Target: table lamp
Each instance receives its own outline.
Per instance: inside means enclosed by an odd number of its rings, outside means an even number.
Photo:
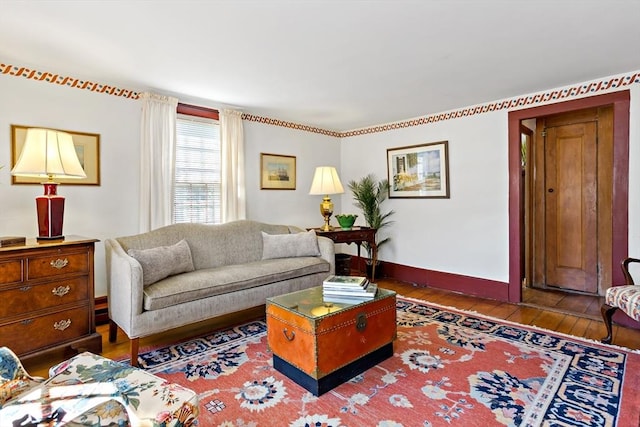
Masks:
[[[71,135],[57,130],[38,128],[29,128],[26,132],[26,138],[18,160],[11,172],[12,175],[30,177],[46,177],[48,181],[42,182],[44,189],[44,195],[36,197],[36,203],[38,219],[38,239],[63,239],[64,197],[57,195],[57,184],[53,178],[85,178],[86,176],[78,158]]]
[[[316,168],[309,194],[312,195],[324,195],[323,201],[320,204],[320,212],[324,219],[324,224],[321,228],[322,231],[330,231],[331,229],[329,224],[330,218],[333,213],[333,208],[334,206],[329,196],[331,194],[337,194],[344,193],[344,190],[337,173],[336,169],[334,167],[322,166]]]

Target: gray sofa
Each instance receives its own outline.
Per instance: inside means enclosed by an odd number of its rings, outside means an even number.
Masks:
[[[219,225],[189,224],[175,224],[137,235],[105,240],[107,271],[108,306],[110,322],[109,340],[115,342],[118,326],[124,331],[131,341],[131,364],[137,366],[139,338],[229,313],[263,305],[266,298],[319,285],[328,276],[334,273],[334,244],[331,240],[294,227],[242,220]]]

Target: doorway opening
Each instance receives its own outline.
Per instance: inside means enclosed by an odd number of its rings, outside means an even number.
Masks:
[[[510,245],[509,302],[523,302],[523,291],[533,289],[550,295],[561,290],[562,299],[556,296],[549,301],[564,301],[560,308],[574,311],[571,306],[576,305],[584,309],[588,297],[597,299],[612,284],[623,280],[621,272],[614,268],[627,253],[628,243],[628,220],[627,203],[628,195],[629,91],[609,94],[517,111],[509,113],[509,158],[510,184],[509,213]],[[559,117],[568,113],[591,109],[597,112],[609,107],[612,120],[608,130],[611,139],[610,153],[600,153],[602,158],[611,157],[610,184],[597,187],[597,178],[580,175],[585,162],[592,164],[595,174],[599,169],[598,145],[583,138],[572,122],[553,122]],[[587,200],[589,206],[597,206],[597,201],[608,207],[610,222],[598,221],[608,210],[598,211],[594,221],[576,224],[571,217],[558,216],[558,210],[571,213],[578,206],[584,207],[584,194],[596,196],[596,204]],[[597,243],[595,252],[573,251],[563,252],[562,246],[571,246],[586,239]],[[550,120],[555,138],[547,147],[543,130],[546,120]],[[549,164],[552,171],[560,171],[560,176],[549,175],[536,183],[534,173],[542,173]],[[551,199],[547,206],[546,199],[550,197],[560,199],[560,203]],[[601,193],[602,188],[609,188],[609,195]],[[566,291],[574,294],[566,299]],[[566,175],[567,170],[579,173]],[[596,140],[602,137],[596,131]],[[581,180],[576,184],[576,176]],[[532,286],[537,281],[539,286]],[[556,303],[546,302],[551,306]]]

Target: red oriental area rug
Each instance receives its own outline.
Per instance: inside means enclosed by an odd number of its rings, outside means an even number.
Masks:
[[[269,426],[359,427],[442,426],[639,426],[640,419],[640,353],[437,305],[423,301],[398,297],[397,304],[398,333],[392,357],[319,397],[314,396],[272,367],[272,356],[266,344],[266,324],[262,321],[255,321],[168,347],[156,349],[140,354],[140,366],[157,375],[195,390],[200,398],[200,426],[252,427]]]

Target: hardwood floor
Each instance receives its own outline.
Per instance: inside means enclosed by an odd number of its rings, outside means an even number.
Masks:
[[[575,315],[581,317],[586,317],[595,320],[601,320],[600,308],[604,301],[604,297],[550,289],[545,290],[533,288],[524,288],[522,295],[522,305],[532,306],[562,313]]]
[[[398,295],[420,299],[443,305],[471,311],[522,324],[541,327],[563,333],[598,341],[607,334],[599,313],[599,300],[592,298],[577,298],[569,300],[566,296],[544,292],[526,292],[525,302],[521,304],[512,304],[430,288],[421,287],[408,283],[383,278],[377,282],[380,287],[395,290]],[[180,341],[247,320],[264,317],[264,306],[176,329],[140,339],[140,348],[155,345],[164,345]],[[108,325],[98,325],[98,331],[103,337],[103,356],[113,359],[121,359],[129,356],[129,340],[120,330],[115,343],[108,343]],[[632,329],[614,325],[613,344],[634,349],[640,349],[640,330]],[[25,361],[25,366],[30,374],[47,377],[49,367],[69,357],[69,355],[61,354],[50,357]],[[541,307],[543,303],[553,307]]]

